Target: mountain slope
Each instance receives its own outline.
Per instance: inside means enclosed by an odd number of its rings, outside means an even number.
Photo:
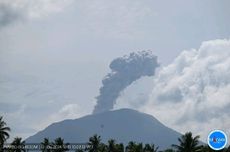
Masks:
[[[26,141],[28,143],[39,143],[46,137],[52,140],[58,137],[64,138],[66,142],[78,143],[87,142],[89,137],[95,134],[101,135],[103,143],[107,141],[107,140],[112,138],[119,142],[122,142],[126,144],[130,141],[133,141],[147,143],[153,143],[161,148],[167,148],[171,146],[171,144],[177,143],[177,139],[180,135],[179,133],[165,126],[152,116],[147,114],[141,113],[137,111],[129,109],[119,109],[121,110],[110,111],[93,115],[89,115],[78,119],[72,120],[66,120],[56,123],[52,124],[43,130],[39,132],[33,136],[29,137]]]

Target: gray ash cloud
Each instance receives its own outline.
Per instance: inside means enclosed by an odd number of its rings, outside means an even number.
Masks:
[[[144,76],[153,76],[155,73],[155,69],[159,66],[156,55],[153,55],[151,51],[138,51],[140,52],[132,53],[130,54],[113,60],[110,65],[111,72],[107,74],[107,75],[102,81],[102,86],[100,89],[100,95],[96,97],[97,101],[97,103],[94,109],[93,113],[98,113],[111,110],[120,94],[124,89],[138,79]]]

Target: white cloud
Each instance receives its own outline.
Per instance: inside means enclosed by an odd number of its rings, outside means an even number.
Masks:
[[[60,109],[61,110],[57,113],[59,113],[61,117],[66,118],[73,118],[71,119],[77,118],[82,115],[79,114],[80,110],[81,111],[83,110],[76,104],[69,104],[67,105],[66,105]]]
[[[39,124],[34,125],[33,128],[36,128],[37,131],[43,129],[52,123],[61,121],[67,119],[76,119],[86,115],[90,114],[90,111],[87,110],[77,104],[73,103],[69,104],[64,105],[61,109],[58,110],[58,111],[51,114],[38,125]]]
[[[169,65],[162,68],[154,78],[153,89],[148,102],[143,102],[143,104],[138,107],[131,107],[152,114],[168,126],[176,129],[181,132],[192,131],[196,134],[200,134],[205,141],[206,137],[209,132],[214,129],[222,129],[228,132],[230,119],[230,114],[229,110],[230,106],[230,46],[230,40],[214,40],[212,41],[203,42],[201,46],[198,50],[193,49],[184,51]]]

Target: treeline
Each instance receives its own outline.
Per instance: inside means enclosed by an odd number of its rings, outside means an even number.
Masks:
[[[70,143],[65,143],[63,139],[61,137],[57,138],[53,141],[51,141],[47,138],[43,138],[45,139],[40,143],[41,147],[40,151],[45,152],[64,152],[68,151],[83,152],[216,152],[207,145],[202,145],[199,140],[200,137],[198,136],[193,137],[192,133],[191,132],[187,132],[179,138],[178,139],[178,144],[173,144],[169,149],[163,150],[159,150],[159,147],[153,144],[149,144],[137,143],[138,142],[130,141],[126,146],[122,143],[117,142],[113,139],[108,140],[105,144],[101,141],[101,137],[98,135],[94,135],[90,137],[88,142],[84,148],[84,146],[75,150],[67,148],[69,144]],[[16,148],[5,149],[3,148],[6,141],[10,136],[10,134],[9,136],[10,128],[6,126],[6,123],[4,122],[2,117],[0,117],[0,152],[26,152],[31,150],[29,150],[24,148],[26,144],[22,139],[23,138],[16,137],[10,145],[11,146]],[[230,152],[230,146],[228,148],[224,148],[218,152]]]

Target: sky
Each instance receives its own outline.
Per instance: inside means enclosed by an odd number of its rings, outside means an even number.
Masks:
[[[229,54],[224,52],[229,52],[230,24],[230,2],[226,0],[195,0],[191,1],[175,0],[171,1],[161,0],[119,0],[115,1],[109,0],[6,0],[0,0],[0,112],[12,130],[12,137],[19,136],[26,138],[54,122],[69,118],[78,118],[87,114],[91,114],[96,103],[95,97],[99,95],[99,89],[102,85],[101,80],[110,72],[109,65],[112,60],[132,52],[144,50],[150,50],[156,55],[161,66],[155,76],[141,79],[125,90],[117,102],[116,108],[123,108],[128,107],[152,114],[165,124],[183,133],[189,125],[194,133],[201,134],[207,127],[208,123],[203,124],[200,130],[195,126],[201,125],[201,121],[208,120],[192,115],[196,112],[196,108],[187,115],[183,110],[180,117],[168,120],[166,116],[175,112],[171,107],[183,107],[196,91],[201,92],[200,96],[205,101],[204,105],[213,105],[208,98],[210,94],[219,93],[219,98],[223,103],[221,109],[228,101],[228,97],[220,95],[230,92],[228,81],[223,81],[227,75],[228,66],[222,68],[224,74],[202,81],[203,75],[208,77],[213,75],[205,68],[210,66],[217,74],[220,69],[213,67],[217,63],[229,66]],[[191,69],[192,73],[197,74],[196,81],[188,81],[195,76],[184,69]],[[209,58],[220,55],[211,66]],[[186,86],[180,88],[176,88],[174,80]],[[199,87],[193,85],[197,83],[204,86],[203,92],[199,91]],[[201,64],[208,66],[199,67],[204,58],[208,61]],[[162,95],[157,92],[158,88],[163,88]],[[230,115],[226,113],[223,117],[216,119],[221,120]],[[199,52],[205,52],[203,58],[199,56]],[[217,81],[215,88],[212,84],[213,80]],[[214,90],[218,87],[218,91],[211,91],[207,88]],[[201,113],[206,109],[199,108]],[[179,73],[175,73],[178,69],[182,69]],[[217,51],[210,51],[209,47]],[[222,51],[219,55],[219,47]],[[158,104],[161,100],[164,104]],[[205,110],[211,110],[211,106]],[[212,119],[212,125],[216,121]],[[195,107],[195,102],[191,104]],[[169,103],[168,99],[173,100]],[[173,102],[178,100],[181,102]]]

